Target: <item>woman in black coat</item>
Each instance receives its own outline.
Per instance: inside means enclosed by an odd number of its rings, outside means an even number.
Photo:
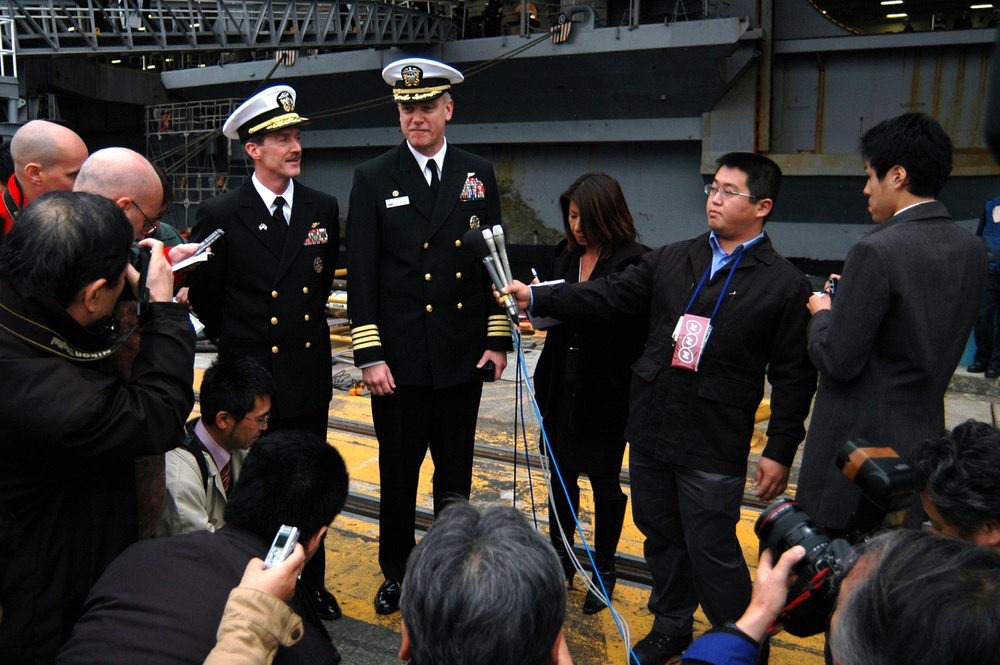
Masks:
[[[609,597],[616,583],[615,556],[628,500],[619,481],[625,444],[624,431],[628,414],[630,365],[641,355],[648,326],[645,321],[616,321],[612,327],[591,322],[565,322],[549,329],[534,377],[536,393],[549,443],[569,494],[569,503],[553,468],[550,502],[550,537],[562,561],[568,582],[572,583],[574,570],[567,548],[551,514],[556,513],[570,548],[573,544],[579,501],[578,477],[585,473],[590,480],[595,506],[594,560]],[[551,277],[575,283],[604,277],[620,271],[637,262],[648,249],[636,241],[637,232],[619,183],[608,175],[591,173],[581,176],[559,197],[566,237],[557,247]],[[583,612],[592,615],[607,606],[591,591],[584,602]]]

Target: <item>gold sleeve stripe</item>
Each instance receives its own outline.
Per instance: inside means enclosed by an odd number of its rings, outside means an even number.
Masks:
[[[488,317],[487,332],[487,337],[511,337],[510,323],[506,315],[492,315]]]
[[[352,330],[352,340],[355,350],[381,346],[381,341],[377,326],[373,324],[359,326]]]

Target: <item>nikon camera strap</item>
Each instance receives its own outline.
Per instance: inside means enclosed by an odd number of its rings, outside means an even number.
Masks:
[[[84,351],[73,346],[66,339],[56,332],[13,311],[5,304],[0,301],[0,328],[28,343],[47,352],[69,360],[86,362],[100,360],[113,354],[123,344],[124,338],[109,348],[96,351]]]

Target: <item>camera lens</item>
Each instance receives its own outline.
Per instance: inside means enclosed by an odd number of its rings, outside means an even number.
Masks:
[[[829,537],[811,520],[798,503],[791,499],[782,499],[771,506],[759,517],[754,527],[755,533],[772,550],[775,561],[786,551],[796,545],[801,545],[806,551],[807,555],[800,564],[809,560],[814,553],[826,547],[830,541]]]

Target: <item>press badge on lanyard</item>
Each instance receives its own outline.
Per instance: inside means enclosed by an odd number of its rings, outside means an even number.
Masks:
[[[683,315],[679,319],[673,333],[673,339],[675,343],[671,366],[692,371],[697,371],[706,345],[712,330],[711,320],[715,317],[728,289],[730,283],[744,252],[740,252],[731,267],[727,278],[714,310],[711,318],[693,315],[688,313],[706,280],[711,273],[711,264],[700,281]]]

